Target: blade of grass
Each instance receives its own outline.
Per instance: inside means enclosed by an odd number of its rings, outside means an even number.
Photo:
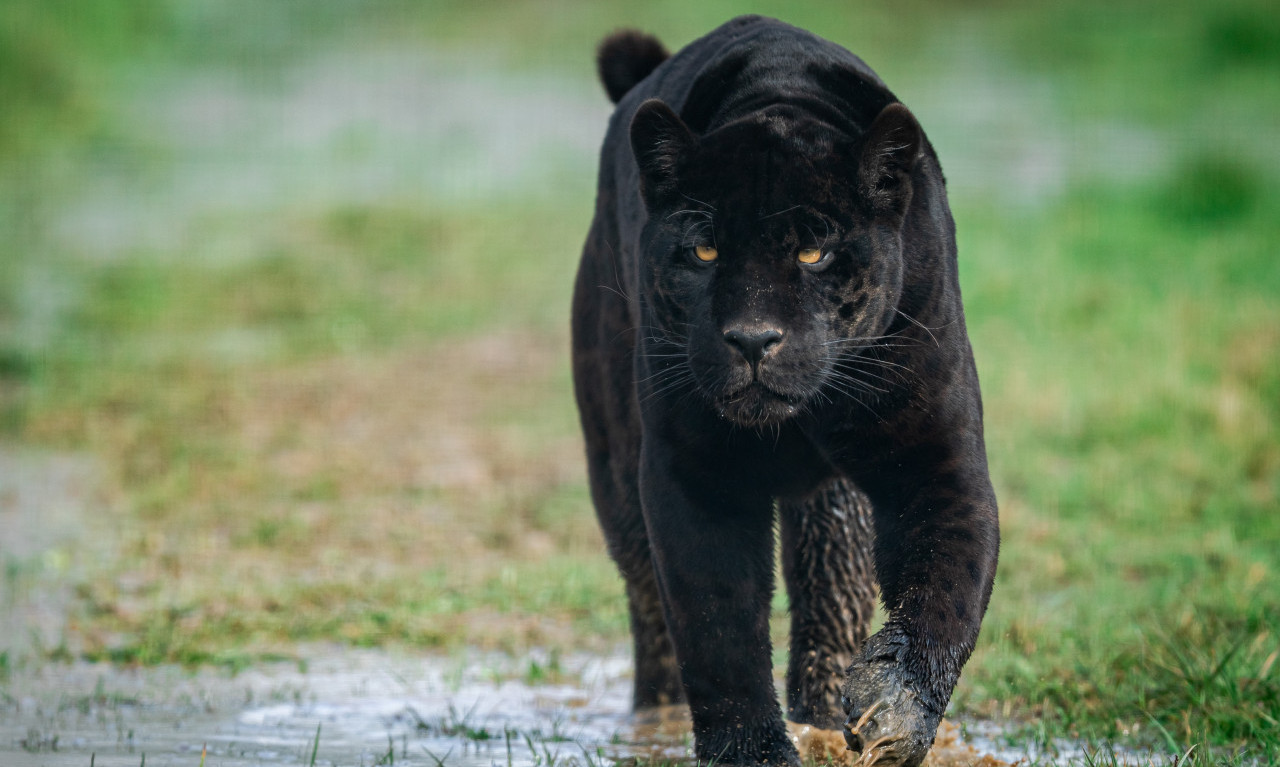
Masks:
[[[1161,734],[1171,754],[1175,755],[1179,754],[1181,750],[1173,736],[1168,731],[1150,712],[1144,712],[1147,717]]]
[[[432,752],[424,746],[423,747],[424,752],[435,762],[436,767],[445,767],[444,760],[448,759],[452,752],[453,748],[451,746],[450,748],[443,757],[438,757]]]

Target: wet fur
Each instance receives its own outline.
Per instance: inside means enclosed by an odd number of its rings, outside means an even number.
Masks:
[[[848,724],[850,745],[906,765],[922,760],[974,642],[989,598],[998,545],[996,501],[988,478],[979,389],[960,301],[953,225],[938,160],[914,118],[861,60],[836,45],[774,20],[742,16],[669,57],[656,39],[628,31],[609,38],[599,50],[599,70],[617,104],[602,150],[597,203],[578,275],[573,306],[574,372],[593,498],[611,555],[625,579],[635,644],[637,707],[687,700],[691,707],[698,759],[733,764],[798,763],[784,728],[771,677],[768,617],[773,588],[775,534],[781,533],[784,574],[792,610],[791,658],[786,681],[788,717],[827,728]],[[876,636],[866,637],[877,583],[889,619]],[[812,246],[831,254],[822,267],[801,267],[794,254]],[[696,245],[718,247],[720,258],[708,266],[690,258]],[[759,342],[751,353],[729,331]]]

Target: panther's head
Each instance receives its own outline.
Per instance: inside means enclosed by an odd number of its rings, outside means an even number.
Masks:
[[[853,138],[787,107],[773,107],[697,137],[665,103],[652,99],[639,107],[630,129],[648,220],[642,235],[641,280],[648,325],[642,333],[642,396],[685,395],[692,388],[728,419],[747,426],[776,424],[817,403],[853,396],[862,399],[889,384],[883,368],[875,368],[864,355],[887,332],[904,287],[903,222],[912,198],[912,177],[924,139],[917,121],[902,104],[889,103],[861,135]]]

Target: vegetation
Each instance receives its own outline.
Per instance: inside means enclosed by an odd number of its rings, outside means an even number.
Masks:
[[[84,516],[84,535],[56,556],[8,557],[8,599],[52,566],[75,586],[71,618],[62,635],[42,638],[45,657],[241,665],[319,639],[370,645],[602,648],[626,640],[621,586],[604,554],[585,487],[566,361],[567,296],[593,196],[593,153],[557,147],[524,174],[477,167],[501,182],[433,186],[411,142],[382,154],[388,134],[351,128],[314,147],[257,143],[252,130],[236,139],[235,121],[316,82],[341,56],[373,57],[372,83],[419,59],[497,101],[542,82],[555,84],[546,113],[501,114],[501,121],[557,120],[564,90],[598,96],[589,64],[594,41],[621,23],[653,29],[675,48],[745,5],[662,1],[628,9],[570,0],[550,4],[401,2],[287,4],[81,1],[9,3],[0,8],[0,251],[0,446],[92,456],[103,479]],[[1280,16],[1265,3],[952,4],[917,1],[833,13],[826,4],[745,4],[819,31],[863,55],[923,118],[951,179],[969,323],[985,391],[989,445],[1004,527],[1000,575],[979,646],[957,693],[955,711],[1028,724],[1017,738],[1137,745],[1205,761],[1280,755],[1280,547],[1280,163],[1273,126],[1280,124]],[[428,136],[440,163],[495,144],[444,129]],[[425,174],[362,191],[361,162],[390,177],[402,164]],[[258,174],[274,193],[252,198],[224,176]]]

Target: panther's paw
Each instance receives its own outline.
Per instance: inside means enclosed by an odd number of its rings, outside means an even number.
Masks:
[[[914,767],[923,761],[933,742],[940,719],[940,712],[933,713],[905,682],[900,667],[895,663],[860,660],[851,666],[841,695],[847,719],[845,725],[845,737],[849,750],[858,756],[857,766],[864,767],[874,765]]]
[[[762,721],[751,723],[739,723],[695,735],[697,763],[703,767],[801,767],[800,757],[780,718],[769,718]]]

